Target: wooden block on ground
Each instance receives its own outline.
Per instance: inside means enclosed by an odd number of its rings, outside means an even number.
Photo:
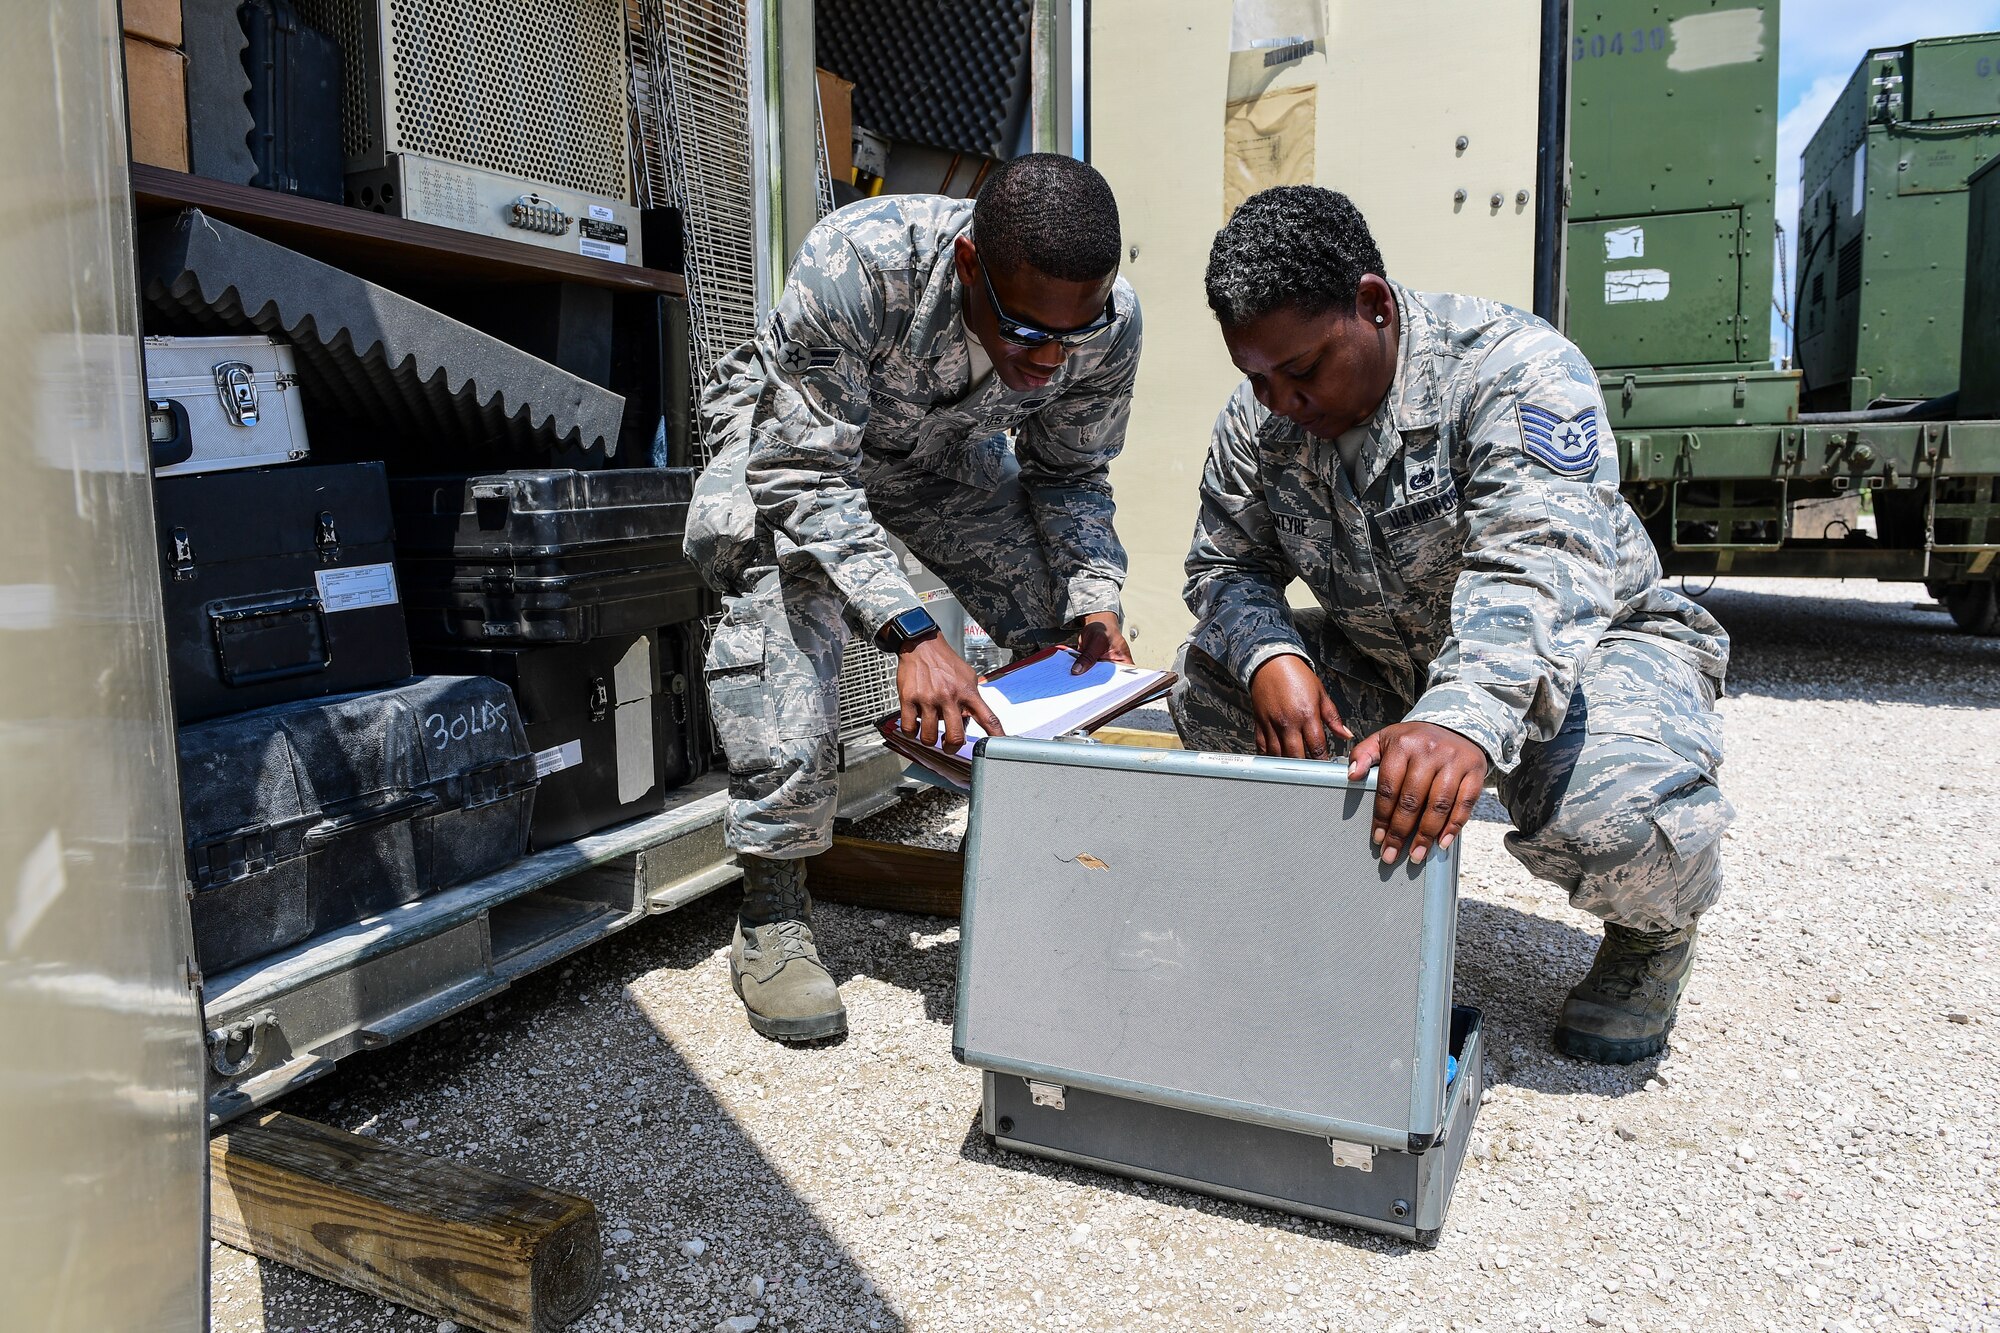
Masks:
[[[1104,726],[1092,733],[1093,739],[1105,744],[1151,748],[1176,749],[1185,748],[1176,733],[1111,726]]]
[[[944,916],[960,915],[964,869],[963,853],[837,836],[830,850],[810,860],[806,887],[816,899],[872,908]]]
[[[459,1163],[384,1144],[275,1111],[238,1122],[211,1141],[211,1237],[228,1245],[431,1315],[492,1333],[539,1333],[569,1324],[592,1306],[601,1288],[602,1262],[597,1213],[592,1202]]]

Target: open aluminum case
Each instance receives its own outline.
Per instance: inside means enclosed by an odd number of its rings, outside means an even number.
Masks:
[[[1342,764],[993,737],[979,747],[968,835],[954,1056],[984,1071],[984,1131],[1008,1149],[1435,1244],[1481,1096],[1481,1016],[1451,1004],[1457,847],[1418,866],[1381,864],[1369,841],[1375,779],[1350,784]]]

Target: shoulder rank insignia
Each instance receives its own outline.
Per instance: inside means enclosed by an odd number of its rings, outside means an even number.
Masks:
[[[1598,411],[1593,405],[1567,417],[1534,404],[1520,403],[1517,410],[1524,448],[1531,455],[1557,472],[1569,476],[1587,475],[1594,470],[1599,452]]]
[[[813,371],[830,370],[838,363],[839,349],[810,347],[800,341],[788,340],[780,347],[776,358],[778,367],[788,375],[797,376]]]

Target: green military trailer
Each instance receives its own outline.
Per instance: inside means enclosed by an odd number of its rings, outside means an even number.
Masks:
[[[1965,630],[2000,632],[2000,265],[2000,174],[1980,169],[2000,146],[2000,34],[1930,40],[1868,52],[1803,156],[1797,295],[1799,369],[1773,367],[1768,340],[1774,245],[1777,115],[1777,2],[1737,6],[1725,0],[1603,1],[1576,8],[1569,55],[1571,192],[1565,251],[1565,327],[1598,368],[1619,449],[1623,482],[1671,573],[1875,578],[1924,582]]]

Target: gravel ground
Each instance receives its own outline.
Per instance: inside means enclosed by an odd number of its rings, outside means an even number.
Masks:
[[[1511,861],[1490,818],[1466,836],[1456,994],[1486,1010],[1489,1088],[1440,1249],[1426,1252],[1368,1235],[995,1153],[978,1132],[979,1079],[949,1055],[957,929],[945,920],[822,907],[819,934],[842,982],[854,1030],[841,1044],[789,1051],[752,1035],[728,989],[726,957],[731,905],[719,896],[631,930],[487,1005],[342,1070],[284,1104],[294,1112],[587,1195],[603,1212],[610,1277],[582,1331],[767,1327],[799,1330],[1083,1328],[1806,1330],[2000,1329],[2000,1151],[1992,1077],[2000,1012],[1993,891],[2000,886],[2000,642],[1961,638],[1912,586],[1735,581],[1707,596],[1736,637],[1727,780],[1742,817],[1729,839],[1730,889],[1704,925],[1701,959],[1668,1056],[1623,1070],[1586,1067],[1551,1052],[1550,1018],[1595,945],[1593,925]],[[212,1286],[216,1330],[434,1330],[438,1323],[218,1246]],[[954,804],[929,797],[900,826],[950,824]]]

